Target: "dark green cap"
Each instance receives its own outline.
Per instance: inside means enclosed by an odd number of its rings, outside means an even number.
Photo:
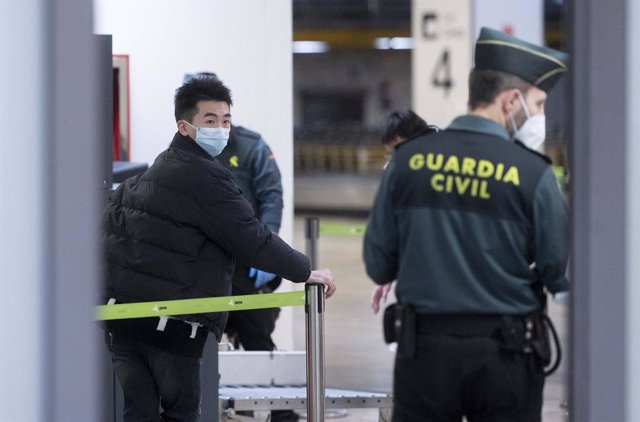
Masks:
[[[480,69],[486,69],[505,72],[516,76],[547,92],[554,86],[557,81],[567,70],[568,54],[549,48],[532,44],[516,38],[503,32],[484,27],[476,43],[475,52],[475,68]]]

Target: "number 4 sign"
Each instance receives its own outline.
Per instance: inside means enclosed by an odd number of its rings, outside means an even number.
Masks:
[[[412,97],[413,109],[428,122],[445,128],[455,116],[467,113],[468,77],[473,64],[473,49],[475,40],[482,26],[513,32],[514,35],[534,43],[542,43],[542,22],[543,8],[542,0],[413,0],[412,9],[412,31],[414,42],[412,61]]]
[[[436,64],[432,76],[432,83],[434,87],[438,87],[444,89],[446,95],[448,94],[453,85],[451,73],[451,67],[449,59],[449,49],[445,48],[442,53],[441,58]]]
[[[414,47],[412,59],[413,95],[413,109],[428,122],[446,127],[454,117],[466,112],[468,74],[472,65],[472,45],[474,34],[471,33],[471,0],[413,0],[412,30],[414,39]]]

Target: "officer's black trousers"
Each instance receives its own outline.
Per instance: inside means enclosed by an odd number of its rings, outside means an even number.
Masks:
[[[544,379],[542,367],[537,361],[531,362],[531,357],[520,352],[508,352],[501,350],[498,340],[488,337],[460,337],[444,335],[418,334],[416,340],[416,353],[412,360],[395,360],[393,422],[461,422],[463,414],[471,422],[540,422]]]

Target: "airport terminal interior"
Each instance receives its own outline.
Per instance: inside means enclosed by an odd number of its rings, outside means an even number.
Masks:
[[[328,301],[325,317],[326,388],[392,394],[394,351],[383,341],[381,313],[374,315],[369,306],[370,295],[374,285],[366,276],[362,259],[362,234],[387,156],[380,140],[383,123],[389,112],[410,108],[412,104],[411,71],[411,0],[384,1],[293,0],[294,42],[293,71],[294,144],[293,149],[294,184],[294,246],[305,251],[305,220],[309,217],[319,217],[318,268],[331,268],[337,280],[340,293]],[[560,171],[564,172],[567,161],[564,125],[567,85],[561,84],[558,95],[549,101],[547,151]],[[545,387],[544,422],[567,422],[567,358],[557,371],[548,379]],[[556,48],[564,48],[563,18],[563,1],[547,1],[538,3],[543,6],[545,43]],[[377,407],[353,408],[329,408],[326,417],[347,422],[387,421]],[[128,161],[127,120],[115,125],[114,158],[119,161]],[[294,329],[293,350],[300,351],[305,349],[304,310],[296,307],[293,311]],[[551,305],[551,313],[566,349],[567,307]],[[128,63],[126,57],[116,56],[114,60],[114,74],[124,87]],[[124,109],[118,116],[128,117]],[[303,40],[313,40],[311,47]]]
[[[0,175],[21,183],[1,183],[0,194],[15,206],[0,208],[3,277],[24,281],[0,300],[6,318],[0,325],[8,337],[23,340],[26,347],[5,348],[0,361],[0,396],[9,398],[0,410],[0,421],[79,421],[122,422],[122,398],[101,331],[96,329],[96,298],[103,291],[98,227],[103,203],[111,188],[148,168],[176,131],[172,97],[188,75],[215,71],[233,93],[233,123],[263,134],[281,168],[286,211],[279,235],[301,251],[309,251],[308,220],[317,218],[319,235],[314,245],[315,267],[332,269],[339,293],[327,300],[324,315],[324,384],[328,388],[325,419],[348,422],[390,422],[396,347],[383,341],[383,309],[375,315],[369,304],[374,284],[366,274],[363,258],[363,238],[371,208],[389,157],[380,139],[386,118],[391,112],[413,108],[428,122],[443,127],[467,109],[466,96],[460,101],[460,86],[466,90],[474,40],[485,20],[507,34],[531,33],[537,43],[572,53],[569,76],[558,83],[546,104],[546,138],[544,148],[570,212],[571,236],[570,281],[579,280],[568,305],[548,298],[549,314],[559,337],[561,362],[545,383],[542,422],[637,422],[640,418],[640,402],[633,397],[640,389],[640,306],[640,291],[632,277],[640,268],[634,252],[640,251],[640,202],[634,189],[640,182],[636,141],[640,126],[628,113],[640,110],[639,68],[640,8],[634,0],[390,0],[191,0],[139,1],[93,0],[91,5],[61,1],[15,6],[20,19],[0,15],[0,50],[20,56],[5,40],[18,33],[32,55],[7,67],[4,87],[14,109],[45,111],[42,123],[20,115],[24,142],[10,142],[11,155],[1,156]],[[304,306],[294,306],[281,313],[275,337],[277,351],[252,357],[223,343],[208,341],[205,351],[216,356],[213,370],[208,365],[202,394],[210,399],[201,422],[270,422],[270,410],[294,408],[304,422],[303,400],[292,406],[293,392],[273,393],[280,379],[290,387],[306,382],[303,353],[307,345]],[[435,29],[465,45],[445,48],[426,66],[417,53],[429,42],[436,44]],[[211,45],[199,45],[177,22],[190,22]],[[237,388],[257,388],[244,400]],[[227,367],[240,381],[229,387]],[[436,7],[444,27],[433,27]],[[502,3],[500,10],[472,6]],[[421,94],[437,92],[442,103]],[[503,22],[495,16],[506,12],[509,18]],[[303,289],[282,286],[280,292]],[[262,380],[255,385],[241,377]],[[392,290],[387,303],[396,301]],[[23,77],[28,84],[13,83]]]
[[[391,393],[394,353],[383,341],[381,313],[374,315],[368,303],[374,285],[366,275],[362,259],[362,231],[378,185],[385,160],[385,151],[380,142],[381,128],[386,115],[392,111],[411,107],[411,51],[407,48],[371,48],[372,33],[395,33],[396,37],[409,37],[410,1],[344,2],[336,1],[316,2],[299,0],[294,2],[294,38],[324,37],[333,41],[329,52],[313,54],[294,54],[294,199],[295,203],[294,246],[304,251],[306,218],[319,217],[318,268],[331,268],[338,281],[340,294],[328,300],[325,318],[326,386],[330,388]],[[550,312],[559,332],[566,355],[559,369],[546,380],[543,422],[563,422],[568,420],[567,399],[567,340],[568,308],[551,303]],[[547,151],[559,168],[567,163],[563,125],[566,84],[559,88],[561,94],[551,104]],[[548,1],[544,3],[547,44],[562,48],[563,38],[562,28],[563,11],[562,2]],[[328,409],[327,418],[352,422],[372,422],[382,420],[377,409]],[[305,346],[304,315],[302,308],[294,308],[294,350],[303,350]],[[313,71],[314,67],[322,69],[320,73]]]

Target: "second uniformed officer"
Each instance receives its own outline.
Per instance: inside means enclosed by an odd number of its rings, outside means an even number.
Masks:
[[[270,147],[260,134],[243,127],[232,125],[228,144],[220,155],[215,158],[230,171],[234,180],[240,188],[244,197],[252,206],[257,218],[273,232],[278,233],[281,224],[283,205],[281,175]],[[277,348],[272,336],[281,308],[269,308],[234,312],[230,313],[225,331],[237,349],[240,345],[248,351],[271,351]],[[279,276],[237,263],[232,280],[232,295],[240,295],[270,293],[280,285],[281,280]],[[290,410],[273,410],[270,417],[271,422],[284,422],[297,421],[300,415]]]
[[[364,259],[369,276],[380,286],[397,278],[396,294],[399,302],[395,317],[400,326],[394,376],[394,422],[460,421],[464,415],[469,421],[516,422],[541,421],[543,366],[548,357],[541,315],[540,285],[554,294],[569,289],[565,276],[567,216],[565,205],[548,159],[524,145],[537,145],[545,133],[544,105],[548,92],[566,69],[567,54],[535,45],[483,27],[475,48],[475,66],[470,75],[469,113],[455,119],[445,131],[415,138],[399,146],[386,170],[371,213],[364,242]]]
[[[281,177],[279,170],[271,150],[261,135],[243,127],[232,125],[228,144],[223,151],[216,159],[228,169],[241,190],[243,195],[254,209],[257,218],[273,232],[277,234],[280,228],[283,207]],[[271,308],[236,312],[230,316],[225,330],[237,348],[241,343],[245,350],[275,350],[276,346],[271,337],[280,308]],[[235,296],[274,291],[280,283],[281,279],[272,274],[237,264],[234,272],[232,289]]]

